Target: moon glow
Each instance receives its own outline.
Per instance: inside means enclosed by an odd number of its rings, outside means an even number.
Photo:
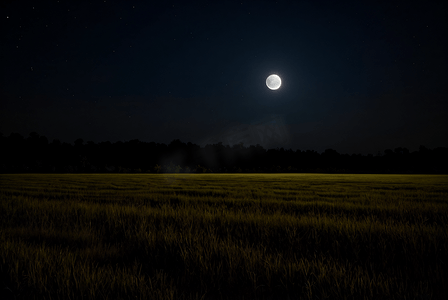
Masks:
[[[280,88],[281,84],[281,78],[277,75],[273,74],[269,76],[268,76],[266,80],[266,84],[268,88],[272,90],[276,90]]]

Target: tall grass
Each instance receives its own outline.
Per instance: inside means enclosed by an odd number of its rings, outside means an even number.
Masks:
[[[304,299],[448,299],[448,176],[412,175],[335,175],[305,174],[141,175],[34,175],[0,175],[0,295],[16,299]]]

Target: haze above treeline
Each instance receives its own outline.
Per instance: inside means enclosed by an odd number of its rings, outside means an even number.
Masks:
[[[55,139],[51,142],[44,136],[32,131],[26,138],[17,133],[12,133],[7,137],[0,133],[0,148],[4,150],[0,165],[0,173],[164,173],[357,173],[448,173],[448,148],[444,147],[429,149],[421,145],[418,151],[410,152],[407,148],[399,147],[374,154],[342,154],[333,149],[327,149],[321,153],[311,150],[296,150],[280,148],[266,149],[259,145],[245,145],[241,143],[234,145],[225,145],[221,142],[203,147],[189,142],[185,143],[176,138],[168,144],[141,141],[134,139],[129,141],[112,143],[108,141],[96,143],[79,138],[72,144]]]

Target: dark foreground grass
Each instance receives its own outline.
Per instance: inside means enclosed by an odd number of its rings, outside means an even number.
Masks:
[[[423,175],[320,175],[313,174],[175,175],[0,175],[0,299],[343,299],[448,299],[448,177]]]

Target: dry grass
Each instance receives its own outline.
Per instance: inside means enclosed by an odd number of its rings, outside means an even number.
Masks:
[[[34,175],[0,175],[0,253],[1,295],[16,299],[297,299],[445,299],[448,295],[448,176],[414,175],[232,174],[94,175]]]

